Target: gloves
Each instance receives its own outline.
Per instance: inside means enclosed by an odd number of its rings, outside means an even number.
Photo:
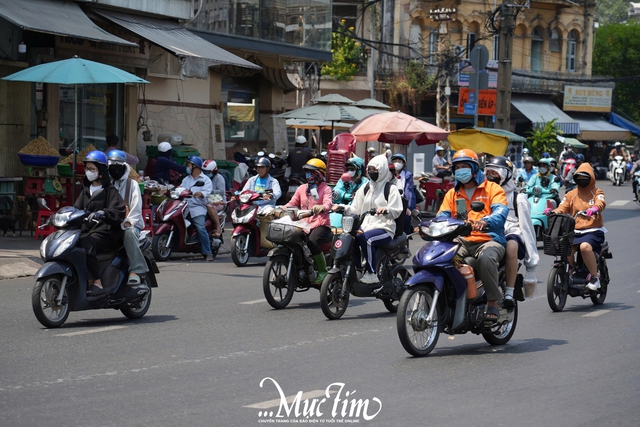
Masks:
[[[553,209],[551,208],[545,208],[543,212],[545,216],[546,215],[549,216],[552,212]]]
[[[594,206],[586,210],[586,215],[590,217],[598,213],[599,212],[599,208],[596,206]]]
[[[90,222],[94,221],[99,221],[103,219],[105,215],[105,213],[103,210],[99,210],[90,214],[87,219]]]
[[[316,215],[320,214],[324,212],[324,207],[321,205],[315,205],[312,207],[312,211],[314,215]]]

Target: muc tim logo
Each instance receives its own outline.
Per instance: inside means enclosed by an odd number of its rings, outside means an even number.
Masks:
[[[262,423],[302,423],[306,424],[319,423],[359,423],[361,419],[369,421],[375,418],[380,412],[382,408],[382,401],[376,397],[362,399],[356,395],[356,390],[348,390],[345,383],[335,382],[327,386],[322,395],[305,399],[302,391],[298,391],[293,398],[287,398],[286,394],[277,381],[269,377],[265,377],[259,384],[261,388],[271,385],[275,386],[279,399],[275,399],[279,402],[277,409],[264,410],[258,411],[258,420]]]

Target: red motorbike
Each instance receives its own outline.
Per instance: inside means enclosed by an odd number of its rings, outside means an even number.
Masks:
[[[261,235],[260,218],[258,214],[258,205],[254,204],[255,201],[263,199],[265,195],[250,190],[246,190],[235,196],[236,207],[231,214],[233,229],[231,244],[231,257],[233,261],[238,267],[242,267],[246,265],[250,257],[263,257],[267,255],[271,247],[266,248],[261,246]]]
[[[153,238],[151,247],[155,260],[160,261],[168,260],[172,252],[201,253],[201,244],[195,227],[190,220],[187,210],[188,199],[192,197],[192,192],[182,187],[177,187],[169,192],[169,197],[159,205],[155,213],[155,222],[159,224]],[[205,222],[205,226],[211,240],[211,247],[214,259],[223,241],[223,236],[214,236],[215,224],[207,214]],[[219,212],[220,224],[223,231],[226,218],[225,212]]]

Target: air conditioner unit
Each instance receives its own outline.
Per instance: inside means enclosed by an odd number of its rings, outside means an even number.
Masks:
[[[453,45],[453,50],[454,54],[458,60],[466,59],[467,55],[465,51],[466,47],[463,45]]]

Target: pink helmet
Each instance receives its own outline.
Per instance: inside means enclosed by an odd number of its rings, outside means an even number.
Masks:
[[[217,169],[217,162],[216,164],[215,160],[206,160],[203,164],[203,168],[201,168],[205,171],[208,171],[212,173],[216,171]]]

